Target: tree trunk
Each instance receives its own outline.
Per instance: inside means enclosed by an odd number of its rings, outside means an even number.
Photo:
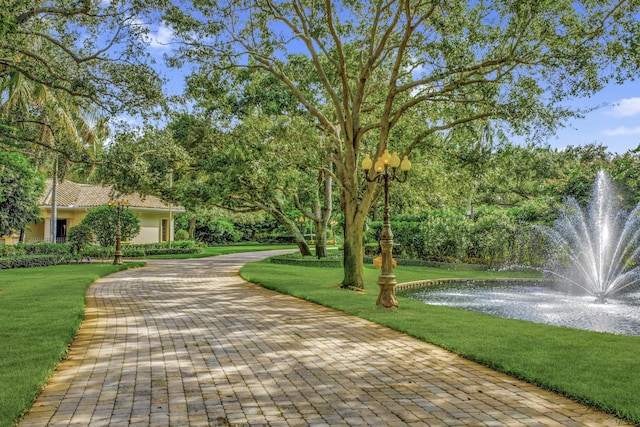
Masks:
[[[357,182],[354,180],[354,187],[352,191],[341,191],[341,203],[343,208],[344,218],[344,253],[343,257],[344,269],[344,275],[342,283],[342,288],[351,288],[364,289],[363,268],[363,238],[364,224],[368,208],[364,209],[363,202],[357,197],[348,197],[348,193],[357,195]]]
[[[315,245],[317,258],[327,258],[327,230],[324,218],[323,219],[315,221],[316,241]]]
[[[302,256],[312,256],[312,253],[308,244],[306,240],[303,235],[293,221],[287,220],[283,222],[279,221],[285,228],[294,239],[296,244],[298,247]]]
[[[51,198],[51,216],[50,220],[51,224],[51,228],[50,232],[51,238],[51,243],[57,243],[57,192],[58,170],[58,162],[57,157],[54,161],[54,167],[52,179]]]
[[[189,220],[189,225],[188,230],[190,240],[195,238],[196,220],[196,215],[194,214]]]
[[[332,213],[332,177],[330,173],[320,172],[318,181],[322,191],[318,194],[318,198],[313,203],[310,211],[306,210],[295,193],[294,195],[294,202],[296,206],[303,214],[306,218],[314,220],[315,230],[315,242],[316,254],[318,258],[327,258],[327,229]],[[332,168],[331,162],[328,166],[331,172]]]
[[[287,231],[294,239],[295,242],[299,249],[302,256],[313,256],[309,246],[304,237],[294,222],[290,219],[283,212],[263,204],[262,209],[264,210],[273,216]]]
[[[351,288],[364,289],[363,270],[363,224],[364,215],[361,215],[362,219],[356,218],[345,219],[344,236],[344,253],[343,257],[344,269],[344,275],[342,283],[342,288]]]
[[[341,286],[347,288],[364,289],[363,248],[363,238],[365,218],[372,204],[375,187],[374,183],[370,182],[365,191],[361,192],[361,181],[364,176],[360,176],[355,153],[351,152],[350,158],[337,168],[338,179],[341,184],[340,191],[340,201],[344,219],[343,225],[344,229],[343,278]]]

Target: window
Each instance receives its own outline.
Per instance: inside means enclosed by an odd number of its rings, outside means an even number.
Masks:
[[[162,219],[161,222],[161,241],[168,241],[169,231],[169,223],[167,219]]]

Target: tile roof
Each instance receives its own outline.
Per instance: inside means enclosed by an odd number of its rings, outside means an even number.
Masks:
[[[56,203],[58,207],[79,207],[83,208],[107,205],[108,201],[113,199],[112,188],[97,185],[85,184],[80,184],[66,180],[58,183],[56,190]],[[132,208],[152,209],[163,210],[169,210],[169,206],[156,196],[143,196],[137,193],[129,195],[127,195],[117,198],[128,200]],[[38,204],[42,207],[51,207],[52,180],[47,180],[45,191]],[[184,208],[179,206],[172,206],[172,210],[177,211],[184,211]]]

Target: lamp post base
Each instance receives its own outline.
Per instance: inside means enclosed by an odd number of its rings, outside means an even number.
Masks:
[[[115,265],[121,265],[123,264],[122,257],[122,252],[120,252],[116,251],[114,255],[114,260],[112,264]]]
[[[398,307],[398,303],[395,294],[395,286],[397,283],[395,275],[392,274],[388,275],[383,274],[379,276],[378,283],[380,290],[376,303],[376,305],[382,306],[386,308]]]

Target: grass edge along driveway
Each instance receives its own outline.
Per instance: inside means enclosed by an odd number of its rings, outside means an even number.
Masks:
[[[365,265],[365,294],[339,289],[338,284],[342,278],[342,270],[322,267],[302,267],[270,263],[266,260],[246,264],[240,271],[244,279],[283,293],[288,294],[370,320],[436,345],[497,370],[563,395],[636,424],[640,424],[640,338],[636,337],[593,332],[496,317],[447,307],[427,305],[399,296],[399,309],[384,309],[375,305],[378,292],[377,277],[380,271]],[[512,273],[503,274],[487,272],[451,271],[419,267],[400,266],[395,270],[399,283],[422,279],[453,277],[480,278],[513,276]]]
[[[114,272],[145,265],[139,262],[117,266],[109,264],[79,264],[6,270],[0,270],[0,427],[12,426],[25,411],[29,409],[57,366],[64,357],[84,318],[86,292],[89,286],[98,279]]]

